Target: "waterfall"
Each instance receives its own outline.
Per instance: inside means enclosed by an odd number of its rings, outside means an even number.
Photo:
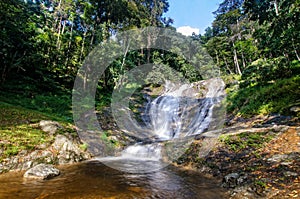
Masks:
[[[152,100],[149,98],[142,117],[147,129],[149,129],[156,138],[152,144],[147,144],[139,143],[128,147],[122,152],[121,157],[128,158],[137,158],[157,160],[161,159],[161,145],[159,142],[172,140],[179,138],[196,135],[200,134],[209,129],[213,119],[213,110],[215,105],[222,101],[224,94],[224,82],[218,78],[206,80],[201,83],[206,87],[204,97],[197,97],[200,91],[194,88],[196,84],[189,84],[177,85],[170,82],[166,82],[164,92],[162,95]]]
[[[151,144],[144,144],[146,145],[136,144],[128,147],[123,151],[121,156],[125,158],[136,159],[140,159],[155,160],[159,160],[161,156],[161,147],[159,143],[155,143]]]

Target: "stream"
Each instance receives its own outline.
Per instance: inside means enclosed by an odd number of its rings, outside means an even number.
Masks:
[[[88,161],[82,163],[65,166],[60,166],[61,173],[58,177],[48,180],[29,180],[22,177],[23,172],[9,172],[0,176],[0,198],[12,198],[16,199],[21,198],[51,198],[55,199],[62,198],[116,198],[120,199],[147,198],[159,198],[166,199],[171,198],[182,199],[186,198],[191,199],[197,198],[212,199],[223,198],[224,190],[217,185],[221,184],[196,172],[180,170],[172,166],[169,166],[156,172],[140,174],[135,174],[116,170],[106,166],[98,161]],[[114,161],[114,164],[121,164],[131,168],[141,164],[135,161],[130,161],[124,162]],[[158,162],[154,161],[149,161],[148,166],[156,167]]]

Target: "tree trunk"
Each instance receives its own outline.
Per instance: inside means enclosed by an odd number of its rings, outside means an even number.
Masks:
[[[217,62],[217,66],[221,67],[220,66],[219,61],[219,57],[216,49],[215,51]]]
[[[2,71],[1,80],[0,82],[2,83],[5,82],[6,76],[6,72],[7,66],[8,65],[4,64],[4,67]]]
[[[246,66],[246,63],[243,51],[241,54],[242,54],[242,59],[243,67],[245,70]]]
[[[90,50],[92,50],[93,46],[93,41],[94,43],[95,36],[97,25],[97,20],[95,20],[94,27],[92,33],[90,44]]]
[[[236,72],[240,75],[242,75],[238,61],[237,51],[236,51],[234,43],[233,42],[234,54],[234,61],[236,69]]]
[[[129,49],[130,43],[130,39],[128,39],[128,42],[124,53],[122,62],[121,67],[121,71],[122,71],[125,64],[127,54]]]
[[[223,57],[226,67],[230,74],[234,74],[233,73],[229,67],[226,59],[224,55],[223,56]]]
[[[295,48],[294,41],[294,39],[292,39],[292,44],[294,51],[295,54],[298,60],[299,61],[300,61],[300,57],[297,51],[297,48]]]
[[[92,31],[91,41],[90,41],[90,50],[92,50],[93,47],[94,37],[95,37],[95,29]],[[94,27],[95,28],[95,27]]]
[[[275,12],[276,12],[276,16],[279,16],[279,10],[277,0],[274,0],[272,3],[274,4]]]
[[[64,21],[63,23],[62,32],[61,30],[61,35],[65,34],[64,33],[66,21]],[[58,40],[58,50],[60,50],[61,45],[61,41],[59,38]]]
[[[82,45],[81,50],[80,57],[79,61],[81,62],[82,60],[84,49],[85,42],[87,31],[85,31],[83,37]]]
[[[65,65],[67,66],[68,63],[70,50],[71,46],[73,33],[74,21],[70,22],[73,23],[71,25],[70,36],[68,44],[68,50],[67,48],[66,58]]]
[[[58,29],[58,35],[56,44],[57,48],[58,50],[59,48],[58,44],[59,45],[61,31],[61,27],[62,17],[61,15],[59,22]]]
[[[142,47],[140,50],[140,52],[141,56],[140,56],[143,60],[144,56],[144,51]],[[138,66],[141,65],[141,59],[139,57],[138,62]]]
[[[151,49],[150,50],[151,42],[151,35],[148,35],[147,42],[147,63],[150,63]]]
[[[53,28],[54,33],[56,31],[56,27],[58,19],[58,16],[57,18],[56,16],[55,21]],[[57,7],[58,11],[60,9],[62,0],[60,0],[58,5]]]

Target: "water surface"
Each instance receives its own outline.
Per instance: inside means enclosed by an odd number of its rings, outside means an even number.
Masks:
[[[56,198],[118,198],[123,199],[152,198],[160,198],[164,199],[173,198],[177,199],[186,198],[191,199],[195,198],[211,199],[224,198],[223,190],[220,188],[219,183],[196,172],[192,171],[183,171],[171,166],[165,168],[152,173],[140,174],[125,173],[106,166],[98,161],[88,161],[88,162],[60,167],[61,175],[55,178],[47,180],[29,180],[22,177],[23,172],[12,172],[0,175],[0,198]],[[135,161],[127,161],[126,166],[134,168],[139,163]],[[158,162],[150,161],[147,165],[155,167]],[[124,164],[116,161],[115,164]]]

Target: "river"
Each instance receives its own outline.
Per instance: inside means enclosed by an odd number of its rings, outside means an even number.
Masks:
[[[224,198],[224,190],[219,186],[220,182],[218,182],[194,171],[181,170],[173,166],[169,166],[155,172],[149,173],[135,174],[116,170],[106,166],[99,161],[94,160],[77,164],[65,166],[60,166],[61,174],[55,178],[47,180],[29,180],[22,177],[23,172],[10,172],[0,176],[0,198],[12,198],[16,199],[20,198],[24,199],[31,198],[51,198],[55,199],[62,198],[115,198],[122,199],[157,198],[167,199],[169,198],[182,199],[186,198],[191,199],[211,199]],[[138,162],[132,161],[125,164],[133,168]],[[158,161],[150,161],[149,166],[157,167]],[[115,164],[120,164],[120,161],[115,161]]]

